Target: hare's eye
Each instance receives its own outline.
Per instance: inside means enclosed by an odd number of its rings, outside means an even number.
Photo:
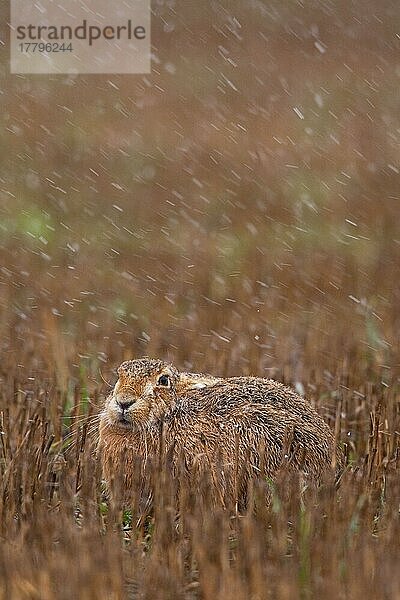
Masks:
[[[158,378],[157,384],[161,386],[168,387],[170,386],[170,379],[168,375],[164,374]]]
[[[158,379],[157,384],[161,386],[170,387],[170,379],[168,375],[162,374]]]

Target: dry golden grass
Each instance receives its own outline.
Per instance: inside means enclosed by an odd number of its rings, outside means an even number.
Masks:
[[[69,427],[72,437],[57,441],[52,414],[62,402],[60,395],[46,392],[49,383],[36,381],[33,392],[23,391],[26,383],[10,372],[2,387],[2,476],[0,509],[2,542],[0,553],[2,598],[298,598],[325,597],[332,598],[395,598],[399,583],[397,570],[399,525],[398,502],[400,492],[398,440],[400,425],[396,394],[392,385],[382,387],[378,374],[371,370],[368,384],[355,366],[351,377],[361,377],[359,385],[339,386],[341,409],[337,429],[347,448],[350,463],[338,491],[330,484],[301,493],[301,481],[284,473],[275,483],[258,481],[250,491],[257,509],[240,515],[219,508],[208,496],[209,483],[204,480],[204,489],[192,490],[182,485],[177,496],[176,482],[156,456],[149,468],[154,488],[153,509],[144,502],[146,495],[139,470],[134,488],[136,492],[130,511],[107,504],[101,496],[99,467],[91,449],[85,420]],[[63,410],[76,417],[81,412],[82,388],[75,392],[75,406]],[[326,403],[322,392],[312,396],[322,411]],[[266,488],[272,491],[272,503],[268,508],[263,500]]]

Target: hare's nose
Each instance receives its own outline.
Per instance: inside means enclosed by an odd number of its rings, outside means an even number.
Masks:
[[[121,400],[117,400],[117,403],[118,405],[123,411],[128,409],[128,408],[134,404],[134,402],[133,400],[129,400],[123,399]]]

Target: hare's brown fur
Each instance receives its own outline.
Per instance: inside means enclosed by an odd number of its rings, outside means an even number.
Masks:
[[[145,460],[162,452],[170,455],[173,467],[184,464],[188,477],[194,480],[202,473],[210,470],[218,474],[215,480],[226,495],[233,496],[244,492],[249,479],[261,473],[265,477],[274,478],[283,465],[292,470],[300,470],[309,478],[317,481],[334,467],[340,468],[342,461],[341,451],[336,447],[334,438],[328,426],[308,402],[291,389],[276,381],[254,377],[235,377],[224,379],[201,374],[180,373],[171,365],[159,360],[145,358],[125,362],[118,368],[119,378],[112,394],[108,398],[100,420],[99,448],[101,452],[104,476],[110,482],[123,468],[127,488],[132,484],[130,469],[138,456]],[[238,473],[242,492],[238,491]],[[169,383],[160,386],[159,381]]]

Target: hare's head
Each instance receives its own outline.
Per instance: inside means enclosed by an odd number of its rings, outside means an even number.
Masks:
[[[168,412],[174,408],[176,400],[176,386],[179,379],[179,373],[172,365],[156,359],[144,358],[123,362],[118,369],[119,378],[111,394],[107,399],[103,413],[103,417],[108,426],[124,430],[130,430],[147,427],[164,417]]]

